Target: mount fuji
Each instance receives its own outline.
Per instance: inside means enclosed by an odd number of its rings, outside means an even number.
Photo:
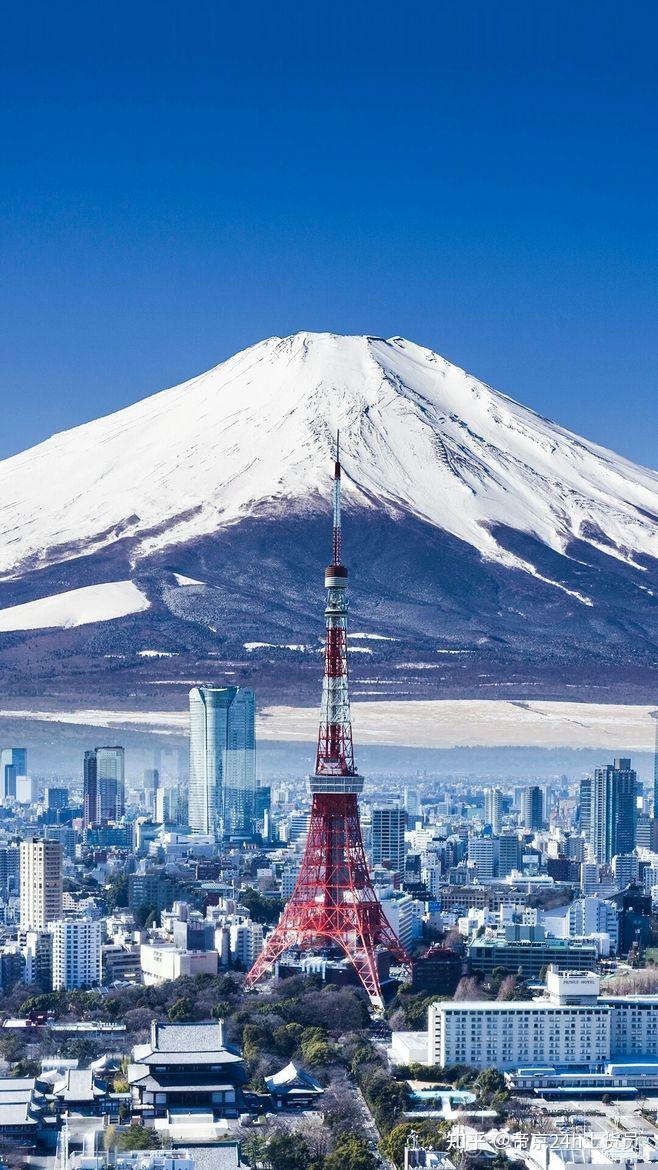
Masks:
[[[108,700],[132,692],[152,705],[176,704],[192,680],[252,684],[263,701],[317,701],[323,614],[322,570],[330,548],[330,483],[335,432],[340,429],[344,503],[344,557],[351,575],[353,693],[398,698],[466,696],[565,697],[652,699],[658,683],[658,475],[586,441],[494,390],[437,354],[404,339],[303,333],[262,341],[198,377],[97,421],[73,428],[0,463],[0,683],[6,694],[68,697],[101,690]]]

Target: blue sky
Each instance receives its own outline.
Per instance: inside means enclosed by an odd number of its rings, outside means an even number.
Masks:
[[[657,8],[641,2],[626,8],[606,0],[391,4],[225,3],[221,0],[91,3],[5,4],[0,45],[0,335],[1,457],[199,372],[262,337],[305,329],[404,335],[432,347],[505,392],[585,435],[655,467],[658,421]]]

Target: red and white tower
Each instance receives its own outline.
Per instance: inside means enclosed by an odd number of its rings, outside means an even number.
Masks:
[[[386,948],[402,965],[411,961],[386,918],[371,881],[361,834],[357,796],[363,789],[363,779],[357,772],[354,760],[348,686],[347,647],[347,570],[341,562],[341,520],[340,509],[341,467],[337,440],[333,493],[333,560],[324,573],[327,596],[324,676],[315,774],[309,778],[312,800],[310,823],[303,860],[294,891],[274,932],[267,938],[263,951],[247,975],[247,986],[252,986],[288,949],[314,950],[333,942],[352,962],[373,1005],[383,1006],[377,959],[378,947]]]

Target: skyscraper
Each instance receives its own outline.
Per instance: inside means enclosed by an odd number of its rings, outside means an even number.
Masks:
[[[157,795],[159,787],[159,770],[156,768],[148,768],[144,770],[144,790],[145,804],[148,814],[154,819],[156,815],[157,799]]]
[[[412,824],[416,821],[419,816],[421,811],[420,804],[420,798],[418,789],[414,787],[409,787],[405,786],[404,791],[404,806],[408,815],[408,821]]]
[[[35,929],[44,929],[50,922],[62,917],[62,848],[58,841],[34,839],[20,843],[20,930]]]
[[[404,869],[406,851],[405,832],[407,825],[407,811],[403,808],[391,806],[387,807],[374,808],[372,812],[372,860],[374,865],[383,865],[401,873]]]
[[[255,696],[252,690],[234,687],[216,687],[198,686],[190,690],[190,752],[189,825],[193,830],[225,837],[251,835],[255,828],[256,800],[255,739]]]
[[[589,839],[599,864],[609,864],[615,855],[633,853],[636,842],[637,800],[637,774],[631,767],[631,760],[627,758],[616,758],[612,764],[595,770],[592,783],[591,819]]]
[[[654,787],[653,788],[653,819],[658,821],[658,710],[652,714],[655,721],[655,736],[654,749],[653,772]]]
[[[16,799],[16,776],[27,776],[27,748],[10,748],[1,750],[0,757],[0,791],[2,799]]]
[[[579,799],[579,825],[582,835],[586,841],[590,841],[591,829],[592,801],[592,777],[585,777],[580,780]]]
[[[519,837],[515,834],[507,834],[500,835],[498,843],[499,855],[498,877],[503,878],[520,869],[522,862],[522,851]]]
[[[544,794],[542,788],[537,785],[532,785],[523,791],[522,800],[522,820],[525,827],[532,831],[538,831],[543,827],[544,821]]]
[[[83,806],[83,815],[85,828],[117,821],[123,817],[125,809],[125,753],[123,747],[98,747],[84,753]]]
[[[494,834],[499,834],[502,826],[502,818],[503,796],[502,791],[498,788],[489,788],[485,790],[485,823],[490,825]]]
[[[58,812],[68,807],[69,801],[69,789],[61,787],[48,787],[46,791],[46,807],[49,812]]]

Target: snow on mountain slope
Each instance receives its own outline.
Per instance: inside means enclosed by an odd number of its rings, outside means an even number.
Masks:
[[[544,577],[523,557],[502,546],[496,534],[499,526],[529,534],[561,554],[577,539],[641,570],[637,557],[658,557],[658,476],[576,436],[499,393],[431,351],[404,340],[302,333],[259,343],[204,374],[113,414],[60,434],[0,464],[0,576],[11,577],[107,547],[119,537],[130,538],[134,566],[156,550],[205,536],[246,516],[327,507],[329,462],[335,431],[340,427],[346,506],[410,513],[467,542],[488,560]],[[587,595],[558,586],[586,604]]]
[[[150,604],[143,592],[130,580],[94,585],[60,593],[0,610],[0,632],[45,629],[53,627],[68,628],[112,620],[148,610]]]

